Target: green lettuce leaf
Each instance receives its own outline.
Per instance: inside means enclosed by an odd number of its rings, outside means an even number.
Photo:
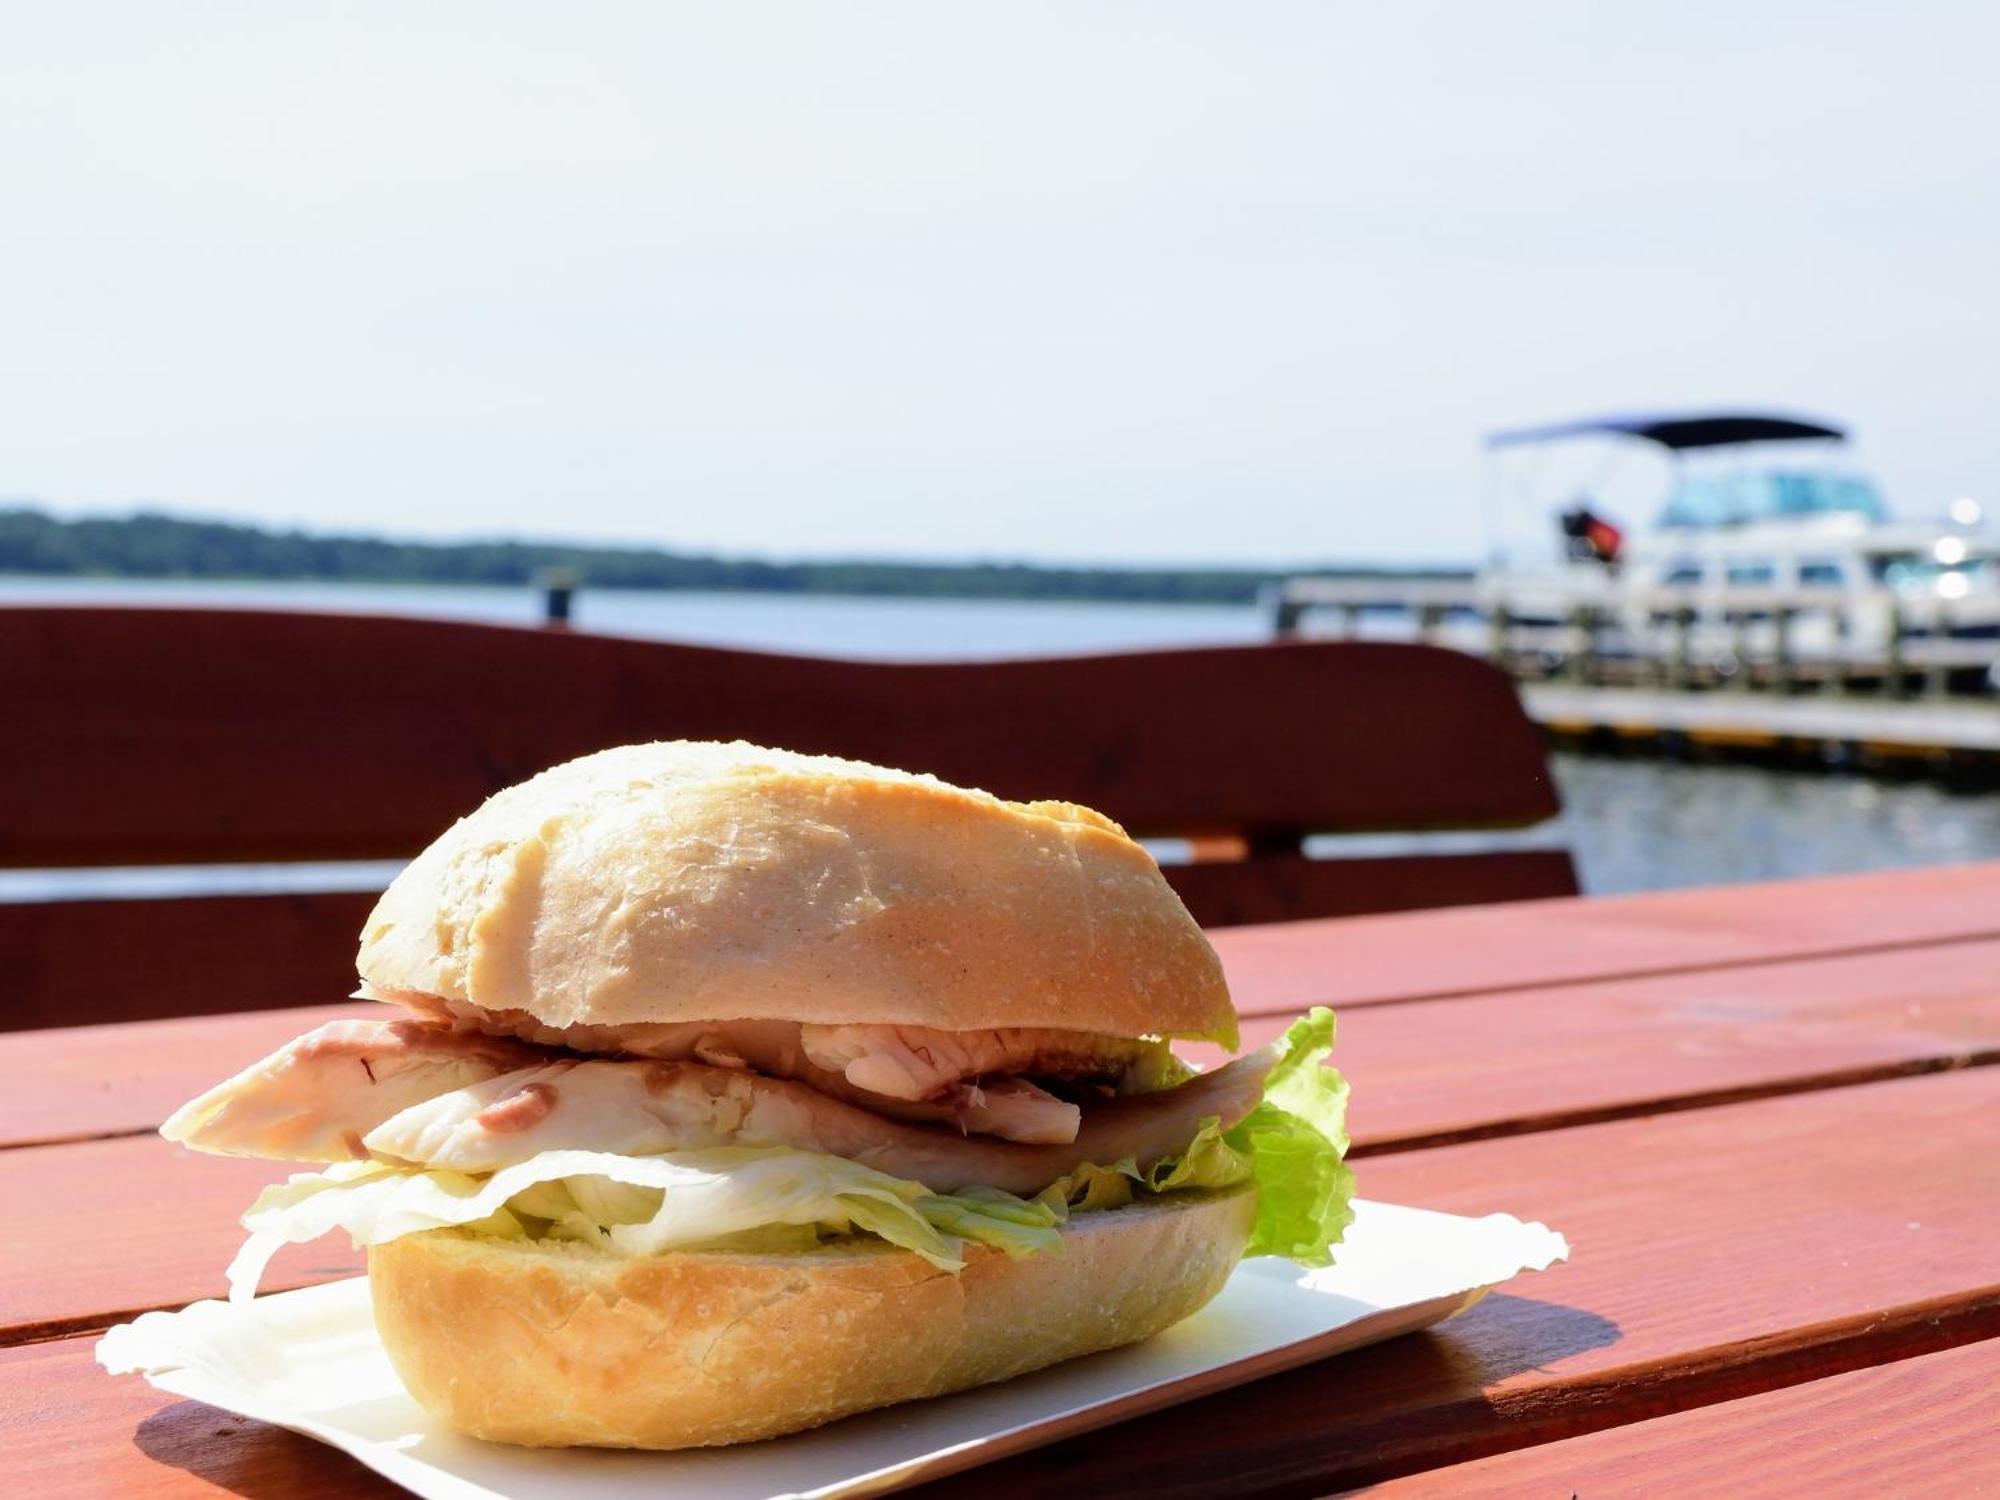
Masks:
[[[1348,1086],[1339,1073],[1322,1065],[1334,1043],[1335,1023],[1332,1011],[1318,1006],[1290,1027],[1279,1043],[1281,1058],[1266,1081],[1264,1101],[1224,1136],[1225,1144],[1249,1158],[1259,1193],[1258,1213],[1246,1255],[1282,1255],[1309,1266],[1325,1265],[1352,1218],[1353,1175],[1343,1159],[1349,1143],[1345,1122]]]
[[[1037,1200],[1075,1212],[1122,1206],[1139,1190],[1155,1194],[1184,1189],[1217,1189],[1255,1180],[1259,1207],[1246,1255],[1283,1255],[1307,1265],[1326,1265],[1351,1218],[1352,1174],[1343,1161],[1349,1143],[1344,1121],[1349,1086],[1338,1073],[1321,1065],[1333,1047],[1335,1023],[1332,1011],[1318,1006],[1294,1024],[1279,1041],[1280,1059],[1267,1079],[1262,1103],[1227,1133],[1216,1119],[1205,1120],[1187,1150],[1142,1173],[1131,1160],[1080,1168],[1038,1195]]]

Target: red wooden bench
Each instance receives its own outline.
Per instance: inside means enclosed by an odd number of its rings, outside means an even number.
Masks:
[[[1205,926],[1572,894],[1577,884],[1568,854],[1552,848],[1309,859],[1302,844],[1309,834],[1523,828],[1559,811],[1541,740],[1503,675],[1465,655],[1398,643],[1312,642],[983,663],[883,663],[803,658],[523,628],[405,618],[226,610],[0,608],[0,678],[9,726],[0,740],[0,867],[25,868],[405,859],[488,794],[543,767],[608,745],[661,738],[737,738],[912,767],[1014,798],[1066,798],[1103,809],[1142,838],[1189,841],[1196,857],[1168,875]],[[0,1029],[324,1003],[344,992],[369,891],[328,890],[0,903]]]

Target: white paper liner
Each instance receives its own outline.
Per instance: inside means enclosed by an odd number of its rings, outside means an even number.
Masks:
[[[1244,1262],[1209,1307],[1152,1340],[976,1390],[857,1416],[811,1432],[733,1448],[663,1453],[520,1449],[455,1436],[429,1417],[402,1389],[374,1332],[364,1278],[261,1297],[249,1304],[202,1301],[176,1313],[153,1312],[107,1331],[97,1346],[97,1360],[114,1374],[140,1372],[158,1388],[318,1438],[427,1500],[620,1500],[682,1496],[713,1500],[824,1499],[881,1493],[1438,1322],[1522,1271],[1544,1269],[1569,1253],[1561,1234],[1503,1214],[1477,1219],[1359,1201],[1354,1221],[1332,1267],[1310,1271],[1278,1258]]]

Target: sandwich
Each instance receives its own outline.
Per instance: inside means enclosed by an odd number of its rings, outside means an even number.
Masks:
[[[342,1229],[366,1252],[381,1341],[413,1397],[456,1431],[515,1444],[668,1448],[741,1442],[807,1428],[854,1412],[994,1381],[1155,1334],[1205,1305],[1245,1254],[1325,1264],[1350,1217],[1343,1081],[1324,1066],[1334,1021],[1316,1009],[1269,1046],[1199,1072],[1170,1050],[1179,1039],[1237,1047],[1237,1024],[1217,957],[1147,852],[1105,816],[1062,802],[1013,803],[921,775],[738,744],[675,742],[610,749],[554,768],[497,794],[442,835],[391,883],[360,935],[360,994],[386,1003],[380,1019],[335,1021],[311,1031],[176,1111],[161,1133],[197,1150],[313,1165],[261,1194],[242,1219],[250,1237],[229,1270],[232,1297],[250,1297],[276,1248]]]

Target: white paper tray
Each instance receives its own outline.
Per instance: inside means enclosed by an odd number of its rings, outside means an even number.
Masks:
[[[638,1496],[739,1500],[872,1496],[1436,1323],[1523,1270],[1541,1270],[1568,1254],[1560,1234],[1502,1215],[1474,1219],[1361,1201],[1334,1267],[1309,1271],[1277,1258],[1247,1261],[1201,1313],[1149,1341],[973,1391],[857,1416],[808,1433],[733,1448],[664,1453],[521,1449],[454,1436],[431,1419],[402,1389],[374,1332],[363,1278],[268,1296],[242,1307],[209,1300],[175,1313],[151,1313],[105,1333],[97,1357],[113,1373],[141,1372],[162,1390],[294,1430],[329,1444],[426,1500],[635,1500]]]

